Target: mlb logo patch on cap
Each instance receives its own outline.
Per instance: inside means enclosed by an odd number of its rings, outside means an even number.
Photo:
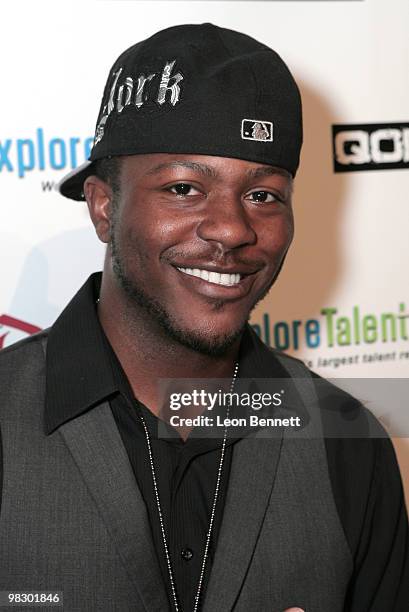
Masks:
[[[251,119],[243,119],[241,127],[241,137],[244,139],[256,141],[273,142],[273,125],[271,122]]]

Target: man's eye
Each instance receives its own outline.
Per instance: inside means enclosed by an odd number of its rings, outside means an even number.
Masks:
[[[182,196],[195,195],[199,193],[197,189],[195,189],[192,185],[184,183],[178,183],[168,188],[171,192],[177,195]]]
[[[266,203],[281,202],[282,200],[277,196],[270,192],[261,190],[257,190],[259,191],[254,191],[248,194],[247,198],[248,197],[253,201],[262,203]]]

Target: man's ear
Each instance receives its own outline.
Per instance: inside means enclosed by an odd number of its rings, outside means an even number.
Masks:
[[[108,243],[110,239],[111,217],[113,193],[111,187],[104,181],[95,175],[91,175],[85,180],[83,188],[91,219],[98,237],[103,243]]]

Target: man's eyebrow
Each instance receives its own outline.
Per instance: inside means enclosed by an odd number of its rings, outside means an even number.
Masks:
[[[158,173],[163,170],[171,168],[176,168],[180,167],[189,169],[199,173],[205,176],[216,178],[218,175],[215,169],[211,167],[201,163],[182,160],[176,161],[162,163],[150,169],[147,173],[147,175],[153,175]]]
[[[253,169],[248,169],[247,173],[250,178],[256,178],[266,176],[274,175],[278,175],[282,176],[291,180],[292,176],[288,171],[282,168],[271,166],[264,166]]]

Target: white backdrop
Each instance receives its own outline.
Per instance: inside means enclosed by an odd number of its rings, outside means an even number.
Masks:
[[[409,4],[406,0],[316,1],[158,1],[72,0],[64,2],[16,2],[3,7],[0,43],[2,92],[0,99],[0,166],[2,222],[0,232],[1,284],[0,303],[0,345],[6,346],[38,328],[49,326],[90,273],[102,267],[103,248],[94,235],[84,204],[63,199],[53,186],[72,166],[83,162],[92,137],[104,84],[111,64],[122,50],[160,29],[180,23],[208,21],[250,34],[277,50],[290,67],[302,91],[304,107],[305,143],[295,191],[296,238],[277,284],[251,318],[262,338],[305,360],[315,370],[327,377],[407,377],[409,371],[408,208],[409,122],[409,39],[407,35]],[[338,160],[345,171],[334,173],[332,125],[355,133],[343,144],[339,135]],[[401,468],[409,487],[409,440],[395,440]],[[372,170],[364,170],[359,162],[369,162]],[[376,135],[385,141],[376,147]]]

